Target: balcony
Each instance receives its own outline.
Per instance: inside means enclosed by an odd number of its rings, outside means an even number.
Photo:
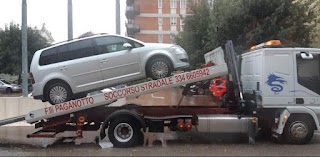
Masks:
[[[127,33],[128,36],[133,36],[137,33],[140,32],[140,27],[137,25],[133,23],[126,23]]]
[[[127,6],[131,5],[130,6],[134,4],[134,0],[127,0],[126,3]]]
[[[140,14],[140,8],[134,7],[134,5],[128,6],[130,5],[126,6],[126,14],[125,12],[127,19],[134,19],[135,16]]]

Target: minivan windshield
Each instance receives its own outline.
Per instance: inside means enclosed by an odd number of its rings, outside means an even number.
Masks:
[[[10,83],[5,80],[1,80],[3,83],[8,84],[12,84]]]

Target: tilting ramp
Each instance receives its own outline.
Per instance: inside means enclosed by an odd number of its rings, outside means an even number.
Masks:
[[[21,115],[23,116],[19,116],[6,119],[0,120],[0,126],[1,126],[17,122],[24,121],[25,119],[25,115]]]
[[[111,103],[116,100],[121,98],[142,95],[150,93],[169,88],[176,87],[187,84],[209,79],[227,74],[228,70],[226,63],[220,65],[214,66],[183,73],[160,79],[146,82],[118,89],[108,92],[78,99],[48,107],[36,110],[29,112],[26,116],[26,120],[29,124],[40,120],[68,114],[107,104]]]

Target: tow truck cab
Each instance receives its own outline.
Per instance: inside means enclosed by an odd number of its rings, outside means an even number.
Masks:
[[[257,105],[261,113],[258,121],[263,121],[270,123],[270,120],[273,124],[272,129],[275,133],[280,134],[289,127],[288,129],[292,129],[289,125],[294,125],[293,123],[289,123],[295,119],[299,119],[303,122],[291,127],[296,127],[299,136],[308,136],[302,132],[308,132],[308,129],[314,129],[319,130],[320,106],[320,49],[310,48],[290,48],[278,47],[281,46],[280,41],[271,41],[252,47],[252,51],[242,54],[240,58],[241,67],[240,72],[240,77],[244,96],[245,95],[253,95],[255,92]],[[294,130],[289,131],[290,134],[294,134]]]

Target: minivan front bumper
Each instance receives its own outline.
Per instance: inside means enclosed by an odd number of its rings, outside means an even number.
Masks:
[[[44,96],[42,95],[36,95],[38,96],[33,96],[34,99],[36,99],[40,100],[45,101],[44,98]]]

